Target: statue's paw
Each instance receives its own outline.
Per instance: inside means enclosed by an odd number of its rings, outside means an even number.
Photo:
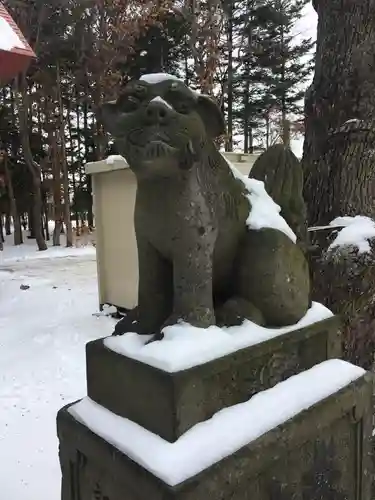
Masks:
[[[142,333],[140,330],[140,324],[138,319],[138,315],[136,310],[131,310],[120,320],[118,321],[112,334],[112,335],[117,336],[122,335],[129,332]]]
[[[171,314],[164,322],[162,325],[158,334],[158,336],[162,336],[161,338],[165,337],[164,336],[164,334],[162,332],[164,328],[176,325],[183,322],[184,320],[179,316],[175,314]]]
[[[201,328],[207,328],[211,326],[216,324],[215,312],[211,309],[207,308],[202,308],[200,311],[197,307],[190,313],[184,314],[172,313],[164,322],[160,330],[162,333],[164,328],[184,323],[188,324],[194,327]],[[160,334],[163,338],[165,334],[161,333]]]
[[[222,327],[237,326],[242,325],[245,319],[249,320],[260,326],[264,326],[265,322],[262,312],[249,301],[240,297],[233,297],[229,299],[214,312],[216,312],[217,326]]]
[[[184,320],[181,320],[179,316],[173,314],[167,318],[159,329],[156,329],[157,333],[152,334],[152,337],[147,341],[145,345],[147,345],[158,341],[162,341],[164,338],[164,331],[163,333],[164,328],[175,325],[182,322]],[[141,334],[143,333],[139,332],[137,333]]]

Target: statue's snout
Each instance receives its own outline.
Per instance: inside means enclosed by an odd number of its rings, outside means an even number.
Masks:
[[[174,113],[173,108],[170,107],[168,103],[161,99],[156,98],[151,100],[145,109],[145,119],[148,125],[167,125]]]

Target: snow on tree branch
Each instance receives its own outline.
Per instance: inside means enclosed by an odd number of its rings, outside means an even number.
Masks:
[[[339,232],[334,241],[330,245],[328,250],[331,251],[338,247],[353,247],[358,249],[358,253],[368,253],[372,250],[369,241],[370,240],[375,237],[375,221],[368,217],[362,216],[349,217],[348,215],[343,217],[339,217],[333,220],[329,225],[333,227],[344,227]]]

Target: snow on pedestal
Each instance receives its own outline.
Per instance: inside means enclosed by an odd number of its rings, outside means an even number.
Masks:
[[[174,486],[192,477],[228,456],[305,410],[340,390],[365,374],[365,370],[341,360],[329,360],[287,380],[266,391],[259,393],[246,402],[221,410],[210,419],[194,426],[174,443],[170,443],[133,422],[118,416],[87,398],[71,406],[68,411],[77,420],[140,465],[169,485]]]
[[[208,362],[212,360],[235,352],[241,349],[261,343],[284,334],[313,324],[333,316],[332,312],[319,303],[314,303],[305,316],[295,325],[275,329],[262,327],[248,320],[244,321],[242,325],[224,328],[213,326],[206,329],[199,328],[183,323],[165,328],[163,341],[146,344],[152,337],[138,335],[134,333],[128,333],[122,336],[112,336],[103,340],[106,347],[118,353],[170,373],[188,369]]]

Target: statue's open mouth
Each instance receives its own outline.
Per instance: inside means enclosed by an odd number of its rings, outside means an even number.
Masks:
[[[176,153],[177,149],[173,147],[161,140],[151,140],[143,149],[143,155],[145,160],[148,161],[158,158],[168,157]]]
[[[132,130],[128,135],[127,139],[131,145],[138,147],[145,147],[153,142],[162,142],[168,145],[170,142],[170,138],[168,134],[163,130],[159,128],[149,130],[139,129]]]

